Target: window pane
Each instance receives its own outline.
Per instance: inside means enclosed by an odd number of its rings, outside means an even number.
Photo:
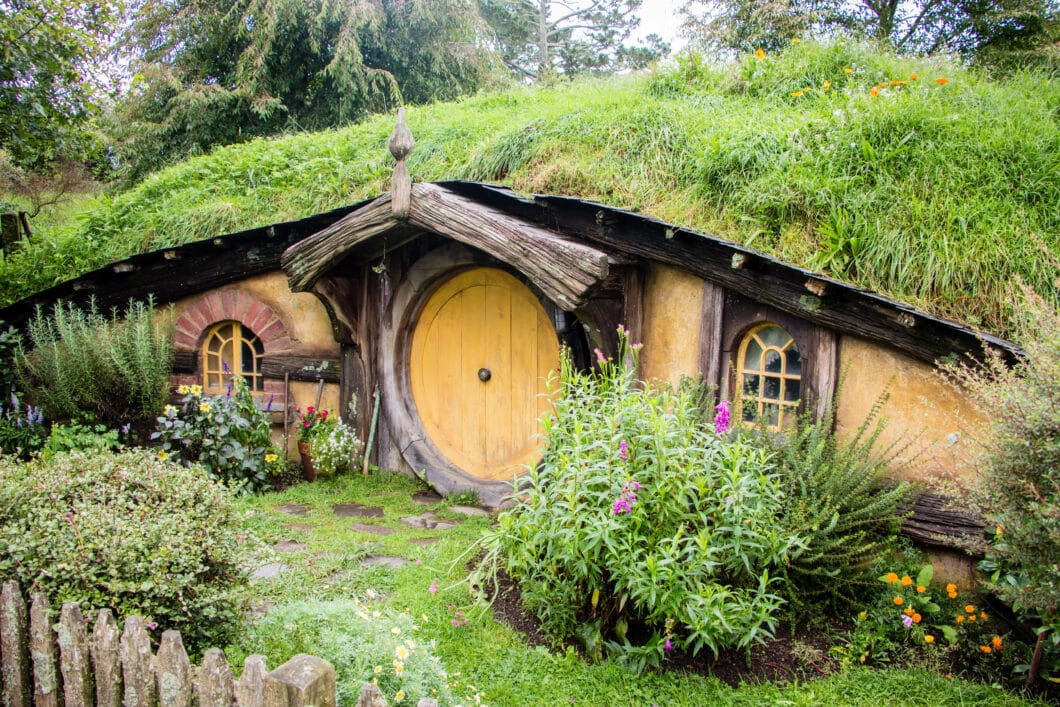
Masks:
[[[793,339],[786,331],[779,327],[775,326],[769,326],[759,331],[758,336],[766,346],[770,346],[782,349]]]
[[[801,356],[797,348],[793,344],[786,353],[787,364],[786,369],[786,373],[790,375],[801,375]]]
[[[758,397],[759,383],[759,377],[755,375],[745,374],[744,377],[743,389],[744,395],[755,397]]]
[[[256,362],[253,349],[248,342],[244,341],[241,347],[241,372],[245,374],[251,374],[255,372],[255,364]]]
[[[768,404],[763,406],[763,415],[767,425],[771,427],[777,427],[779,423],[779,405],[770,405]]]
[[[789,379],[785,381],[785,392],[784,399],[788,402],[794,402],[799,401],[801,384],[799,380],[793,380]]]
[[[746,422],[753,422],[757,419],[758,407],[756,401],[746,399],[742,401],[742,420]]]
[[[776,349],[771,349],[765,352],[765,364],[764,368],[766,372],[773,373],[782,373],[783,356]]]
[[[745,359],[743,365],[745,370],[755,371],[760,370],[760,363],[763,350],[756,340],[752,337],[748,343],[746,348]]]
[[[765,399],[778,400],[780,399],[780,378],[763,376],[763,387],[761,397]]]

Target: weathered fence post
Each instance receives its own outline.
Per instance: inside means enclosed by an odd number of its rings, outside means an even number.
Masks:
[[[89,707],[93,704],[94,694],[87,631],[85,621],[77,603],[65,603],[62,608],[57,629],[60,652],[60,664],[63,681],[65,707]]]
[[[122,684],[119,630],[110,609],[101,609],[94,627],[91,647],[96,683],[96,707],[121,707],[122,697]]]
[[[386,699],[381,691],[376,684],[370,683],[366,683],[362,685],[356,707],[389,707]]]
[[[34,681],[34,692],[33,697],[35,707],[57,707],[60,703],[60,686],[57,666],[56,645],[56,637],[52,622],[50,602],[44,593],[33,593],[31,597],[30,620],[30,644],[29,649]]]
[[[30,707],[32,693],[30,671],[28,656],[28,624],[26,607],[16,582],[5,582],[0,593],[0,675],[3,685],[1,696],[4,707]]]
[[[271,672],[266,679],[267,693],[269,681],[277,681],[285,686],[287,695],[287,706],[292,707],[336,707],[336,693],[335,672],[333,666],[325,660],[305,654],[298,654]]]
[[[224,653],[220,649],[212,648],[205,652],[202,664],[195,682],[195,691],[196,701],[199,707],[230,707],[234,704],[235,696],[232,674]]]
[[[236,704],[240,707],[262,707],[264,703],[264,684],[267,671],[264,656],[255,654],[247,657],[244,662],[244,669],[242,675],[235,685]]]
[[[168,630],[163,633],[155,661],[158,702],[162,707],[190,707],[192,695],[191,665],[183,646],[180,634],[174,630]]]
[[[155,707],[155,684],[150,643],[142,618],[135,616],[126,617],[124,630],[121,640],[121,655],[124,687],[123,704],[127,707]]]

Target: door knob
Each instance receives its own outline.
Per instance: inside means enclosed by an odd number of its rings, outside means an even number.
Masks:
[[[492,375],[490,370],[487,368],[480,368],[478,371],[478,377],[482,382],[486,382],[490,380]]]

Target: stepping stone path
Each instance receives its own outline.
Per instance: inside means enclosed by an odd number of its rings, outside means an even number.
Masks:
[[[352,524],[351,528],[356,531],[377,535],[388,535],[394,533],[394,529],[384,526],[375,525],[357,522]]]
[[[342,504],[337,504],[332,507],[334,514],[339,517],[351,517],[382,518],[386,516],[382,507],[371,507],[356,503],[346,503]]]
[[[313,531],[313,526],[308,525],[304,524],[289,524],[285,525],[286,529],[298,532],[309,533]]]
[[[412,496],[412,500],[416,503],[422,505],[432,505],[443,500],[441,496],[432,491],[417,491]]]
[[[436,519],[432,514],[429,513],[418,516],[401,517],[400,521],[413,528],[435,530],[433,529],[443,530],[452,528],[457,526],[457,523]]]
[[[292,503],[288,503],[276,507],[276,509],[283,513],[290,515],[304,517],[308,514],[310,507],[304,504]]]
[[[401,557],[384,555],[368,555],[362,560],[360,564],[365,567],[380,566],[390,569],[399,569],[410,562],[406,559]]]
[[[273,545],[273,549],[278,552],[296,552],[304,550],[308,547],[304,544],[293,540],[283,540]]]
[[[278,577],[283,573],[291,569],[287,564],[275,562],[276,563],[268,563],[258,568],[251,573],[250,580],[261,580],[274,579]]]
[[[449,508],[449,510],[466,516],[479,517],[486,517],[490,515],[489,512],[484,509],[475,506],[455,505]]]

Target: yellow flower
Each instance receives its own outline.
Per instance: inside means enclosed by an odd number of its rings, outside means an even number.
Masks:
[[[763,49],[759,48],[760,49],[756,49],[755,54],[756,58],[760,60],[764,59],[765,55],[765,53]]]
[[[924,639],[926,644],[931,644],[935,641],[934,636],[929,634],[930,635],[925,635]]]
[[[850,67],[844,67],[843,72],[849,75],[853,73],[853,69]]]
[[[190,393],[193,395],[200,395],[202,392],[202,387],[199,385],[192,385],[190,388]]]
[[[276,454],[270,453],[266,454],[264,458],[266,463],[271,463],[275,462],[278,457]]]
[[[395,654],[398,659],[403,661],[408,658],[409,654],[408,649],[404,646],[398,645],[395,651]]]
[[[166,451],[160,451],[157,456],[158,461],[163,461],[167,459],[169,455]]]
[[[879,89],[876,87],[872,87],[869,92],[870,94],[873,98],[878,97],[879,93]]]
[[[970,604],[965,606],[965,611],[970,614],[972,614],[976,613],[976,608],[972,605]]]
[[[373,672],[376,674],[381,674],[383,669],[381,665],[377,665],[373,668]]]
[[[893,572],[889,572],[886,576],[886,581],[889,583],[895,583],[899,581],[899,578],[897,574]]]
[[[799,91],[794,91],[790,93],[790,96],[795,97],[800,97],[804,95],[804,92],[801,90],[797,90]]]
[[[190,391],[189,386],[185,384],[181,384],[183,385],[178,386],[177,390],[179,394],[183,395],[187,395]]]
[[[164,415],[167,417],[172,417],[176,415],[177,409],[172,405],[166,405],[164,409]]]
[[[792,38],[791,41],[794,44],[800,43],[801,41],[801,39],[797,38]]]
[[[904,604],[904,600],[901,596],[898,596],[894,597],[893,602],[896,606],[901,606]]]
[[[826,93],[830,88],[833,82],[827,80],[823,82],[823,89]]]
[[[865,620],[867,616],[867,614],[865,611],[861,611],[858,616],[860,620]]]
[[[201,402],[198,408],[200,412],[208,412],[211,408],[211,404],[208,402]]]
[[[949,79],[944,77],[940,77],[935,79],[935,83],[941,85],[946,85],[949,81]]]
[[[999,636],[995,635],[992,640],[992,645],[994,649],[1000,651],[1002,648],[1003,644],[1002,640]]]
[[[996,534],[999,535],[1003,535],[1004,533],[1004,526],[1000,524],[996,526]]]
[[[400,702],[404,699],[405,695],[404,690],[400,690],[395,694],[394,699],[395,702]]]
[[[901,578],[901,585],[907,587],[913,585],[913,580],[907,575]]]
[[[401,631],[399,627],[393,627],[390,632],[394,635],[399,635]]]

